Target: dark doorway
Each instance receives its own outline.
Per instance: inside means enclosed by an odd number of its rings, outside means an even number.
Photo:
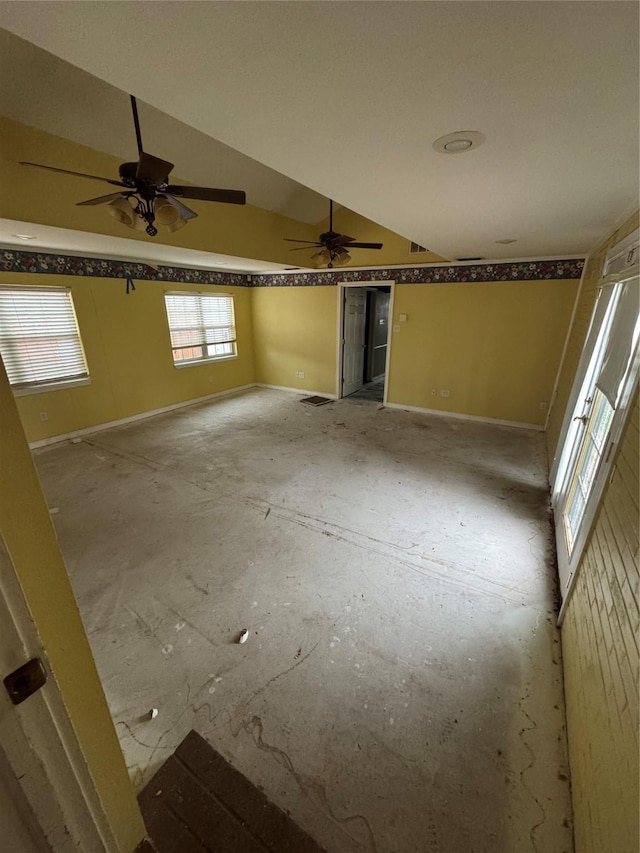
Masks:
[[[382,402],[384,397],[385,378],[388,342],[388,334],[390,295],[391,288],[388,286],[366,287],[365,346],[364,350],[363,385],[358,391],[349,396],[353,399],[364,399]]]

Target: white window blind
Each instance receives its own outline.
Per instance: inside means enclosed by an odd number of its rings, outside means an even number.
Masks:
[[[52,383],[87,378],[88,372],[70,291],[62,288],[0,288],[0,350],[11,385],[18,388],[25,388]]]
[[[233,300],[231,296],[216,294],[184,293],[166,293],[165,298],[174,364],[226,358],[236,355],[236,341]]]

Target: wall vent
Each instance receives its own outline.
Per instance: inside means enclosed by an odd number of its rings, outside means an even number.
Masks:
[[[421,253],[425,253],[429,251],[428,249],[410,240],[410,253],[412,254]]]

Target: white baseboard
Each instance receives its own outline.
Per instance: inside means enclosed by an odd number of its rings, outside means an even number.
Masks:
[[[29,446],[32,450],[78,437],[106,430],[118,426],[123,425],[179,409],[195,405],[212,400],[241,393],[255,387],[254,383],[244,385],[217,392],[201,397],[192,399],[120,419],[84,428],[64,434],[53,436],[48,438],[30,442]]]
[[[426,408],[386,402],[385,407],[413,412],[476,422],[520,428],[544,432],[544,426],[535,424],[483,417]]]
[[[196,405],[212,400],[236,395],[257,387],[294,393],[300,395],[320,395],[332,400],[338,399],[336,395],[313,390],[259,383],[250,383],[189,400],[134,415],[124,418],[91,426],[74,431],[31,442],[29,446],[32,450],[131,423],[175,410]],[[520,422],[495,419],[387,402],[383,405],[388,408],[457,419],[542,431],[545,426]]]
[[[322,396],[333,400],[337,399],[336,395],[320,391],[276,385],[261,383],[256,383],[254,387],[258,387],[289,392],[293,392],[297,394]]]

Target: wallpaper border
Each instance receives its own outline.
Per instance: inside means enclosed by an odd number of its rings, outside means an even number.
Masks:
[[[148,264],[54,253],[32,252],[15,249],[1,249],[0,254],[0,269],[5,272],[50,274],[57,275],[163,281],[176,283],[252,287],[295,287],[336,286],[340,283],[368,280],[384,283],[389,282],[419,284],[473,283],[512,281],[576,280],[580,278],[585,263],[584,259],[568,259],[466,264],[454,264],[362,269],[323,270],[297,273],[247,274],[215,271],[163,265],[157,268]]]

